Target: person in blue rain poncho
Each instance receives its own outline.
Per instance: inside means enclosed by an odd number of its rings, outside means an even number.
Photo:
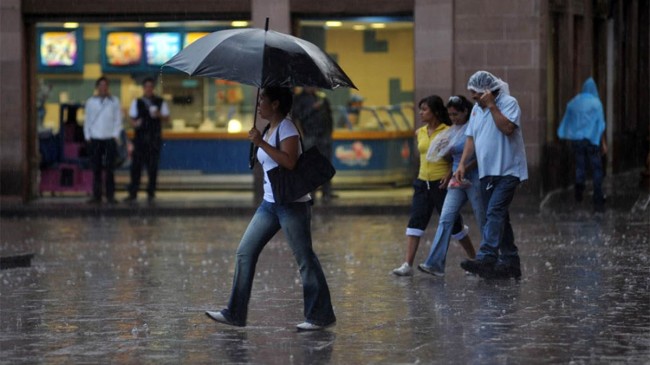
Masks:
[[[585,187],[587,164],[591,165],[593,181],[593,199],[594,207],[598,211],[603,209],[605,198],[602,190],[603,170],[601,156],[607,154],[607,145],[605,135],[605,121],[602,103],[599,98],[597,86],[593,78],[589,77],[584,83],[581,92],[569,101],[563,118],[557,131],[558,137],[562,139],[570,140],[575,159],[576,170],[575,183],[575,198],[578,202],[582,201],[582,197]]]

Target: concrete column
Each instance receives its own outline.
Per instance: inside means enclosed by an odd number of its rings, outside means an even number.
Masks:
[[[415,103],[424,97],[433,94],[440,95],[443,99],[452,94],[453,90],[453,65],[454,59],[453,55],[454,49],[453,44],[454,26],[453,21],[454,17],[453,10],[453,0],[414,0],[414,66]]]
[[[0,5],[0,46],[2,50],[0,54],[0,189],[0,195],[20,197],[26,199],[29,192],[28,180],[28,166],[26,140],[28,125],[25,114],[25,99],[23,82],[26,78],[23,62],[23,29],[21,17],[21,0],[1,0]]]

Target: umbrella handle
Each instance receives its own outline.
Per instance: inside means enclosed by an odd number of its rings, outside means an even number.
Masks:
[[[249,149],[249,169],[253,169],[254,165],[255,165],[257,149],[251,141]],[[253,124],[252,128],[256,128],[257,111],[259,103],[259,100],[260,88],[257,88],[256,105],[255,103],[254,113],[254,117]],[[268,17],[267,19],[267,24],[268,22]]]
[[[252,141],[249,148],[249,169],[253,169],[254,165],[255,165],[257,149],[253,144]],[[254,114],[253,127],[251,128],[256,128],[256,122],[257,112],[259,100],[260,88],[257,88],[256,105],[255,104]],[[265,31],[268,31],[269,23],[269,17],[266,17],[265,22]]]
[[[253,144],[254,143],[250,143],[249,156],[249,169],[253,169],[256,160],[255,155],[255,148]]]

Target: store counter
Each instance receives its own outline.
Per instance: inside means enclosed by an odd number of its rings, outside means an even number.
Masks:
[[[247,132],[233,133],[217,132],[163,131],[163,148],[161,152],[159,183],[162,187],[175,188],[225,188],[248,187],[252,182],[252,174],[248,167],[248,160],[250,144],[247,138]],[[358,186],[362,184],[376,185],[383,184],[403,185],[411,182],[415,169],[413,131],[354,131],[336,130],[333,136],[333,164],[337,171],[333,183],[339,186]]]

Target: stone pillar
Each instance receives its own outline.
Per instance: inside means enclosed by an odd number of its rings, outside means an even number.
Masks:
[[[414,82],[415,88],[414,93],[415,103],[424,97],[433,94],[440,95],[444,100],[453,93],[454,74],[453,63],[454,59],[453,55],[454,49],[453,45],[454,27],[453,0],[415,0],[414,5]]]
[[[26,80],[23,58],[23,30],[21,14],[21,0],[1,0],[0,5],[0,45],[3,49],[0,53],[0,179],[0,195],[27,198],[29,193],[29,187],[27,151],[27,135],[28,125],[25,114],[24,80]]]
[[[251,5],[252,19],[253,27],[260,28],[264,28],[267,16],[269,19],[269,29],[275,31],[290,34],[290,4],[289,0],[252,0]],[[258,162],[253,170],[254,203],[258,204],[262,201],[263,195],[263,172]],[[259,130],[263,129],[267,122],[257,118],[256,126]]]

